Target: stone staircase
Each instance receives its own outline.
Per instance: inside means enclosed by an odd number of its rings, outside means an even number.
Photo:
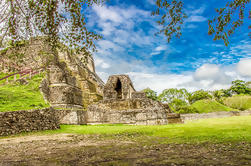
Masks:
[[[94,64],[93,59],[92,57],[88,57],[88,61],[86,65],[81,61],[81,57],[85,56],[83,55],[78,55],[70,56],[68,52],[63,52],[65,53],[60,53],[59,56],[61,61],[65,62],[66,65],[68,70],[71,74],[72,76],[76,78],[77,86],[81,91],[82,93],[83,103],[83,107],[87,109],[87,106],[100,100],[103,99],[103,91],[104,83],[95,72],[95,68]]]

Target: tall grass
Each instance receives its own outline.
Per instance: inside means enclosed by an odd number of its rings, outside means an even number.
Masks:
[[[223,101],[226,106],[236,109],[243,110],[251,109],[251,96],[249,95],[238,95],[230,97],[227,98]]]

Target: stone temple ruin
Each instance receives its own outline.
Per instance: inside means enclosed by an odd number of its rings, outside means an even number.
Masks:
[[[167,107],[158,101],[154,101],[146,97],[145,92],[136,92],[130,79],[128,75],[114,75],[110,76],[107,82],[104,87],[104,99],[96,103],[89,106],[87,112],[87,124],[105,124],[103,123],[111,124],[124,124],[147,125],[162,125],[168,123],[168,114],[170,111]]]
[[[50,65],[48,68],[48,74],[41,84],[40,88],[44,96],[44,99],[49,102],[52,107],[71,109],[80,109],[87,108],[87,106],[102,99],[103,97],[103,89],[104,83],[95,72],[94,59],[89,55],[87,59],[84,53],[75,54],[77,53],[71,53],[71,51],[66,48],[59,51],[59,57],[60,65]],[[17,47],[11,47],[1,52],[0,57],[0,70],[7,73],[12,72],[23,71],[28,69],[32,69],[32,71],[41,70],[43,66],[46,62],[46,53],[50,52],[50,47],[46,41],[42,36],[37,38],[33,38],[30,40],[23,43]],[[85,57],[86,59],[86,63],[82,62]]]
[[[180,122],[180,118],[178,114],[173,114],[167,105],[151,99],[147,98],[145,92],[137,92],[134,88],[133,84],[128,75],[114,75],[110,76],[106,84],[96,75],[94,62],[92,57],[88,57],[87,65],[81,61],[81,57],[86,57],[83,55],[71,55],[69,50],[65,49],[65,51],[59,51],[59,58],[60,62],[59,65],[50,65],[47,76],[42,82],[40,88],[45,100],[47,100],[56,112],[55,115],[59,121],[60,124],[122,124],[145,125],[162,125],[164,124]],[[18,48],[18,50],[15,50],[15,54],[25,55],[19,64],[13,66],[20,66],[18,70],[22,70],[26,67],[31,68],[38,67],[46,61],[39,54],[44,52],[48,52],[49,48],[48,44],[41,39],[34,39],[33,41]],[[1,56],[2,58],[0,66],[3,70],[10,70],[11,62],[8,58],[14,51],[10,49]]]

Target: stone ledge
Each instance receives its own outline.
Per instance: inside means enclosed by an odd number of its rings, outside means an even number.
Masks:
[[[233,111],[225,112],[227,111],[218,112],[206,113],[198,114],[200,113],[188,114],[182,114],[180,115],[182,120],[185,122],[196,120],[202,119],[215,118],[221,118],[235,116],[251,116],[251,110],[248,110],[244,111]]]

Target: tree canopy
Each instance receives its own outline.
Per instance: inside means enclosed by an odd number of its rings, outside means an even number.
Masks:
[[[149,88],[144,89],[142,91],[146,93],[146,97],[147,97],[153,100],[157,100],[157,92],[154,91]]]
[[[208,21],[209,27],[208,34],[214,36],[213,40],[223,40],[226,46],[229,44],[229,37],[233,34],[236,29],[242,25],[245,17],[251,18],[251,12],[247,7],[251,0],[231,0],[233,1],[227,2],[225,6],[219,9],[216,9],[217,15],[212,19]],[[179,38],[182,34],[182,26],[184,22],[187,17],[184,8],[184,0],[156,0],[156,4],[157,8],[156,10],[152,12],[152,15],[160,16],[157,23],[163,27],[157,34],[163,33],[167,38],[168,43],[173,37]],[[244,15],[245,11],[249,12],[248,16]],[[233,16],[238,15],[238,18]],[[251,26],[248,27],[251,28]]]
[[[230,90],[232,94],[251,94],[251,90],[247,85],[245,81],[241,80],[234,80],[236,81],[232,81],[232,85],[229,90]]]
[[[105,0],[77,0],[79,1],[71,0],[2,0],[0,3],[0,44],[9,39],[16,41],[38,36],[48,36],[48,42],[55,46],[58,41],[62,42],[71,48],[89,53],[88,50],[96,50],[94,42],[102,37],[94,32],[89,31],[86,26],[86,17],[84,9],[94,4],[102,4]],[[232,0],[223,7],[219,9],[216,9],[217,15],[211,20],[209,20],[209,27],[208,34],[214,36],[214,40],[224,40],[226,46],[228,45],[230,37],[238,27],[242,25],[244,20],[247,16],[243,14],[248,10],[246,7],[250,2],[250,0]],[[184,0],[156,0],[156,10],[152,12],[152,15],[158,15],[160,19],[156,22],[163,27],[158,33],[159,34],[163,33],[167,38],[168,43],[173,37],[180,37],[182,34],[182,26],[187,17],[184,8]],[[249,18],[251,18],[251,13],[249,10]],[[237,13],[239,17],[233,17]]]
[[[102,37],[93,32],[89,31],[86,26],[86,18],[83,9],[90,6],[94,4],[100,4],[105,0],[77,0],[79,1],[71,0],[2,0],[0,3],[0,27],[1,43],[11,39],[13,42],[21,40],[27,40],[33,37],[41,36],[45,36],[47,38],[47,42],[52,46],[52,50],[54,50],[58,47],[58,43],[60,42],[76,50],[81,51],[88,52],[91,48],[91,50],[95,51],[94,41]]]

